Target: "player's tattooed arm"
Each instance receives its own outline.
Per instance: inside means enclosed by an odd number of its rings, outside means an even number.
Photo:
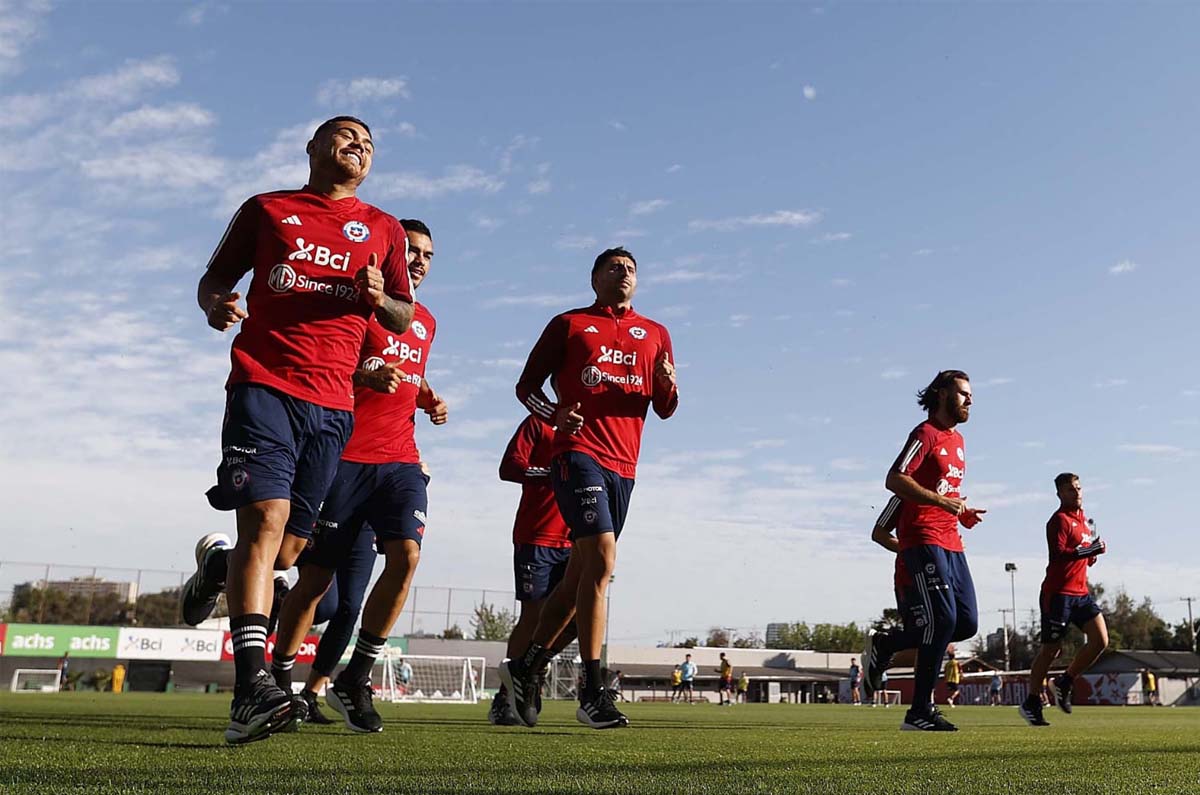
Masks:
[[[372,370],[358,369],[352,374],[352,383],[356,386],[363,386],[384,394],[394,394],[402,383],[407,379],[407,374],[395,363],[391,363]]]
[[[372,252],[367,265],[356,273],[354,279],[355,285],[369,306],[373,309],[376,318],[384,328],[397,333],[403,333],[407,331],[413,319],[414,307],[410,301],[395,298],[385,293],[385,283],[382,271],[378,266],[378,255]]]

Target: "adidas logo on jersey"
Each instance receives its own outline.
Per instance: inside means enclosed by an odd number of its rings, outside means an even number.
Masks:
[[[292,215],[282,220],[283,225],[284,224],[300,226],[303,224],[302,223],[298,215]]]
[[[598,330],[593,324],[584,329],[584,333],[599,334]]]
[[[946,456],[949,454],[948,453],[945,448],[941,448],[939,451],[939,456]]]

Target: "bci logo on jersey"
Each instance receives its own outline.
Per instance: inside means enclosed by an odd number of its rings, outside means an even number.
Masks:
[[[387,338],[389,345],[382,350],[382,356],[398,356],[402,362],[411,361],[415,363],[420,363],[423,355],[423,349],[419,347],[414,347],[390,335]]]
[[[335,254],[329,248],[312,243],[306,243],[305,239],[298,237],[295,241],[296,250],[288,256],[288,261],[310,261],[319,266],[325,266],[338,271],[346,272],[350,264],[350,252]]]
[[[636,366],[637,362],[637,352],[626,353],[618,349],[611,349],[604,346],[600,347],[601,354],[596,363],[605,363],[622,364],[630,366]]]

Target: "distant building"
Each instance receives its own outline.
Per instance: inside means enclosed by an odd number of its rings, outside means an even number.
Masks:
[[[14,585],[12,601],[16,602],[27,596],[33,590],[55,590],[65,593],[68,597],[75,596],[91,597],[113,595],[117,596],[124,603],[135,603],[138,593],[137,583],[131,582],[115,582],[96,577],[84,576],[61,581],[40,580]]]
[[[790,624],[783,622],[773,622],[767,624],[765,636],[765,644],[769,647],[777,646],[779,643],[783,634],[788,630]]]

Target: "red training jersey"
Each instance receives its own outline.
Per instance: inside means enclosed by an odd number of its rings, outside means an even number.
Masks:
[[[232,367],[227,385],[247,382],[265,385],[297,398],[333,409],[353,409],[351,380],[371,310],[354,285],[354,276],[376,253],[384,278],[384,290],[391,297],[412,302],[412,293],[407,270],[407,237],[397,219],[353,197],[335,200],[306,188],[255,195],[246,201],[237,212],[207,266],[212,273],[235,281],[254,271],[247,297],[248,318],[243,320],[231,348]]]
[[[1078,548],[1093,544],[1094,534],[1082,510],[1074,511],[1060,511],[1053,514],[1046,526],[1049,560],[1042,588],[1043,594],[1058,594],[1078,596],[1088,595],[1087,570],[1089,563],[1095,558],[1076,558],[1075,554]]]
[[[574,435],[556,431],[552,451],[555,456],[566,451],[578,451],[593,457],[600,465],[626,478],[635,477],[643,427],[648,407],[653,404],[656,414],[665,419],[673,414],[678,404],[678,389],[662,390],[654,376],[654,369],[663,354],[675,361],[667,328],[629,309],[622,312],[595,304],[590,307],[571,310],[552,318],[533,348],[516,387],[517,397],[532,413],[552,424],[554,408],[541,397],[540,390],[547,377],[551,378],[560,405],[580,404],[579,413],[585,418],[582,428]]]
[[[950,498],[959,498],[961,482],[965,474],[965,457],[963,436],[953,429],[942,429],[930,421],[925,421],[914,428],[893,467],[896,471],[912,477],[920,486]],[[917,504],[904,499],[897,527],[897,536],[902,550],[924,545],[938,546],[950,551],[963,551],[963,541],[958,529],[958,518],[937,506]]]
[[[382,393],[365,386],[356,386],[354,393],[354,429],[341,458],[348,461],[369,464],[390,463],[419,463],[420,455],[415,439],[415,420],[416,404],[436,329],[435,319],[421,303],[415,303],[413,322],[407,332],[399,335],[388,331],[373,317],[369,322],[361,353],[361,370],[375,370],[387,364],[396,364],[407,375],[394,394]]]
[[[499,475],[502,480],[521,483],[522,492],[513,527],[513,543],[558,548],[570,548],[569,529],[560,514],[551,485],[549,466],[553,456],[552,452],[554,433],[552,428],[535,415],[529,415],[519,426],[509,442],[499,467]]]

